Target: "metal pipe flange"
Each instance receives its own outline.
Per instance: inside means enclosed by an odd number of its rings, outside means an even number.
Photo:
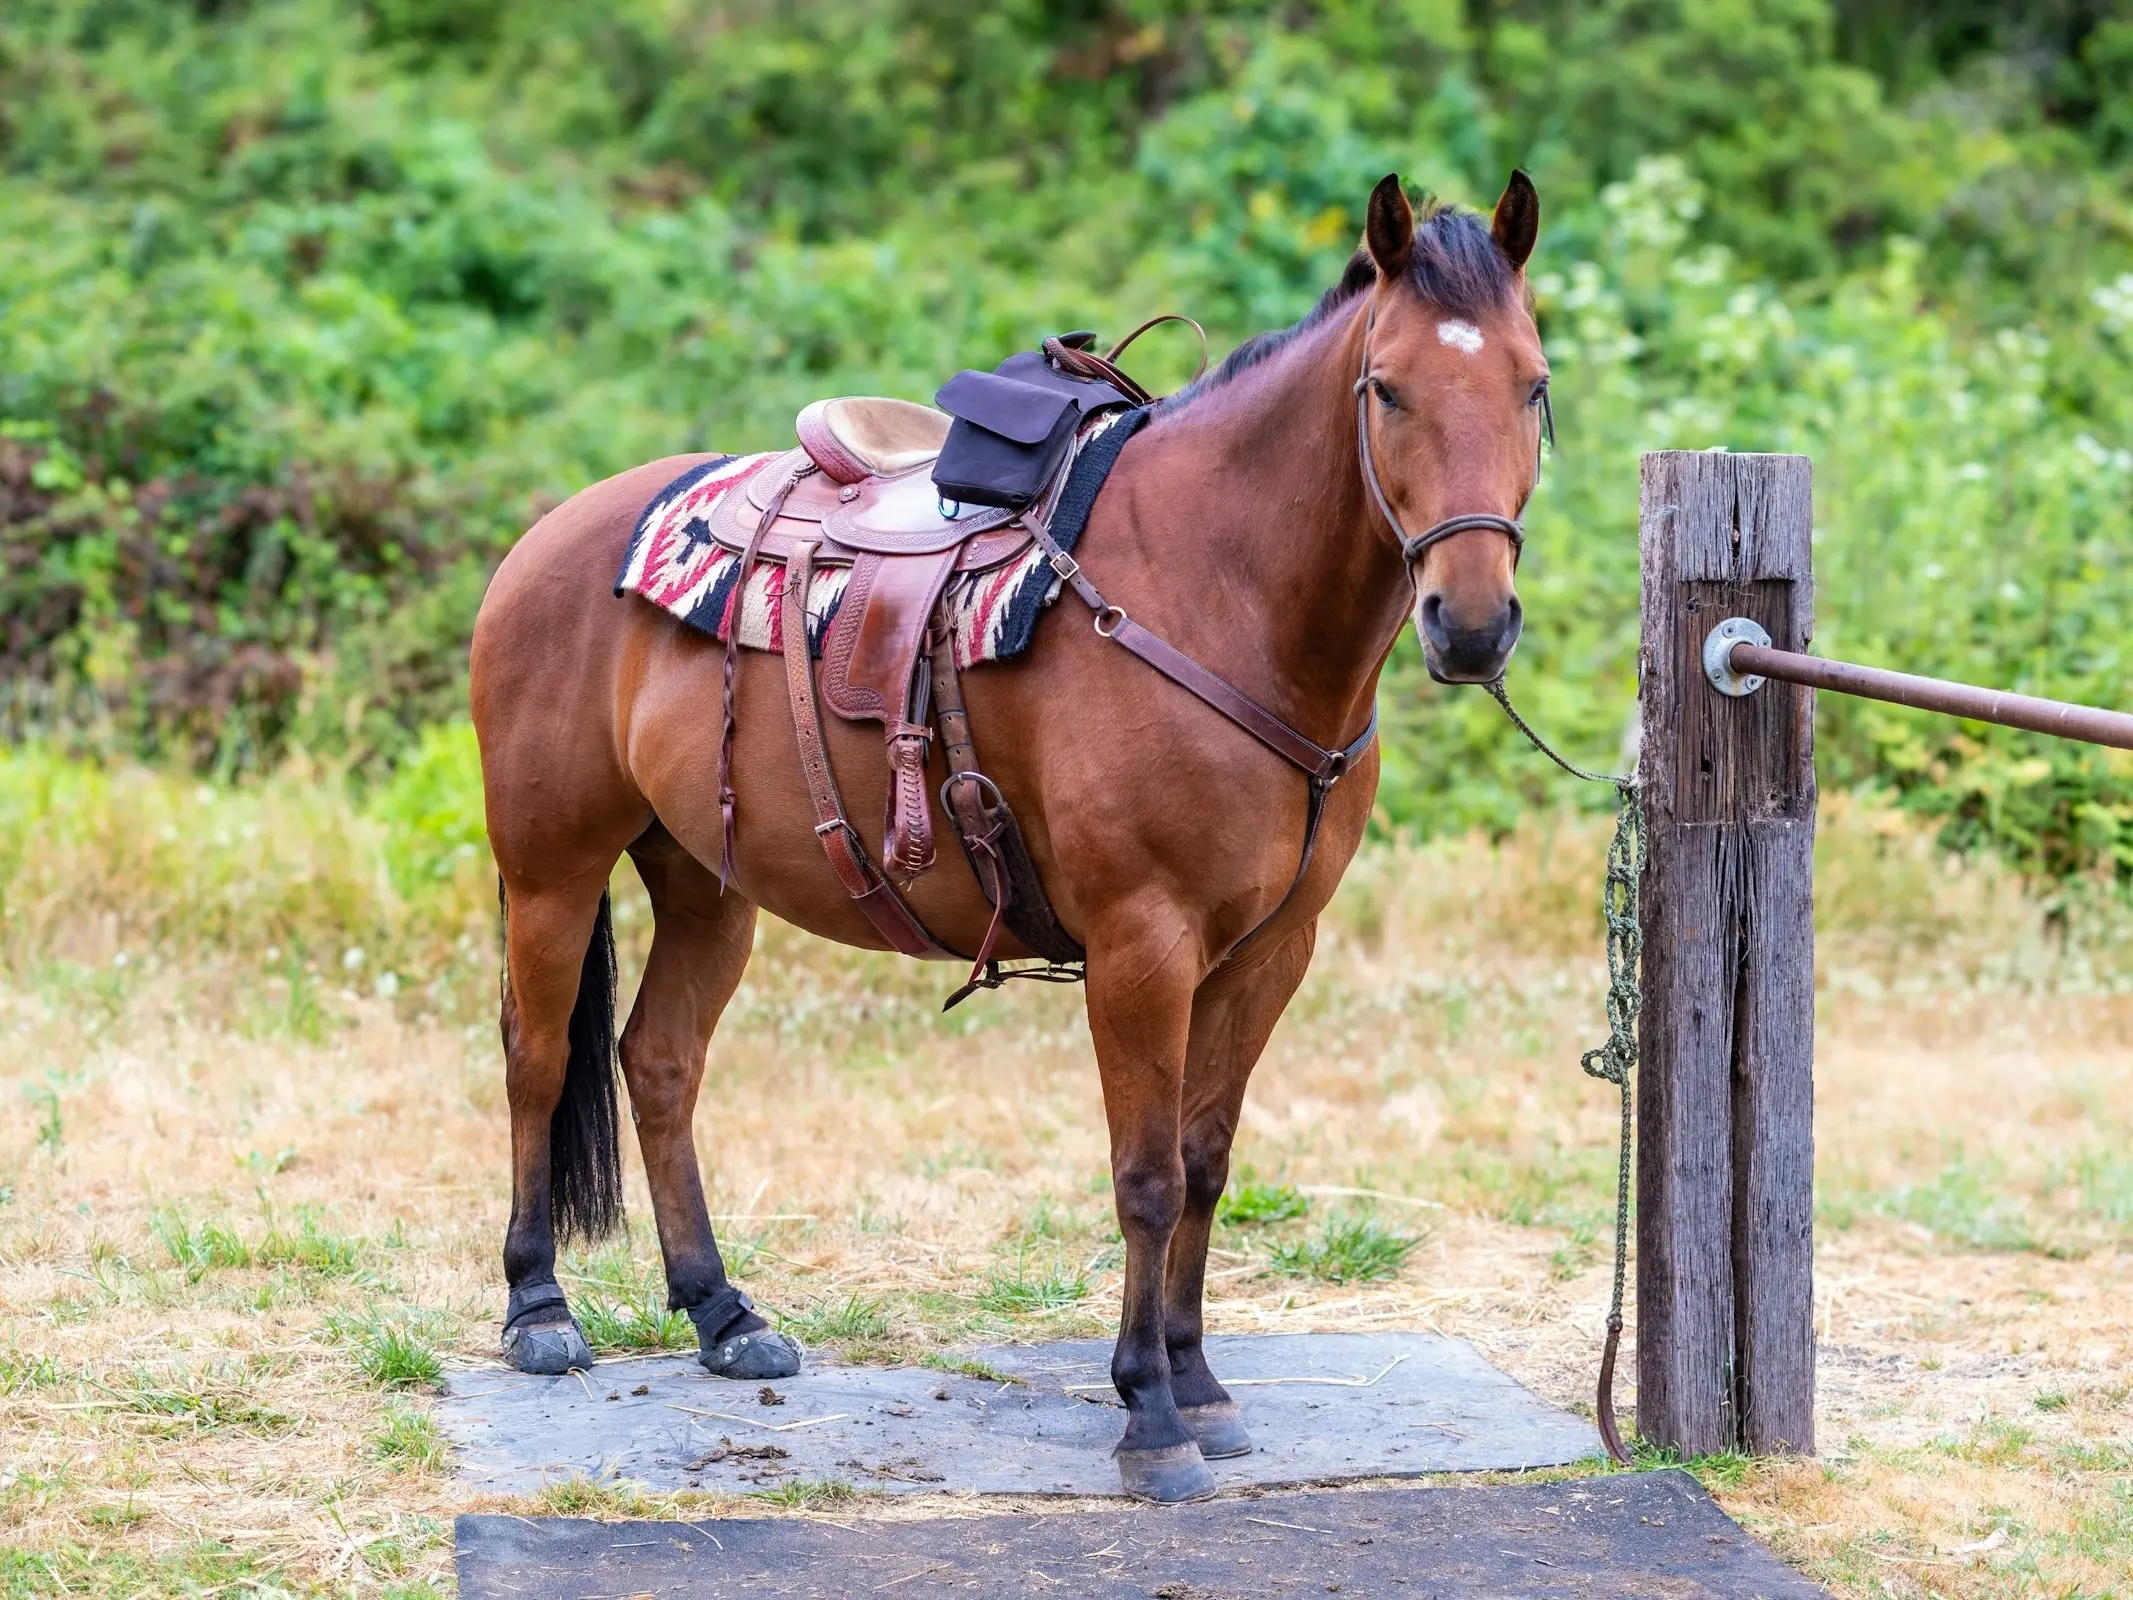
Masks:
[[[1773,643],[1768,632],[1751,618],[1733,617],[1720,622],[1707,636],[1702,648],[1702,664],[1707,679],[1717,691],[1730,697],[1745,697],[1753,694],[1765,684],[1766,678],[1759,674],[1735,672],[1730,664],[1734,646],[1744,643],[1767,648]]]

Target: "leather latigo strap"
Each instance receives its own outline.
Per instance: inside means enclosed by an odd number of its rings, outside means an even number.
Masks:
[[[1013,813],[995,784],[982,771],[960,686],[949,619],[942,610],[929,641],[936,714],[949,776],[943,786],[943,800],[979,884],[996,911],[971,977],[974,984],[993,951],[1002,924],[1029,951],[1061,968],[1085,960],[1085,951],[1057,919]]]
[[[815,819],[815,832],[840,883],[867,919],[897,952],[923,959],[964,959],[935,940],[870,859],[841,799],[827,749],[808,644],[806,602],[816,545],[804,542],[794,551],[785,571],[780,620],[787,684],[800,763]]]

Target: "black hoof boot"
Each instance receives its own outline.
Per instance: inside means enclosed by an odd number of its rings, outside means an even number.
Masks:
[[[1185,1443],[1155,1449],[1137,1450],[1118,1449],[1115,1454],[1125,1494],[1155,1503],[1171,1504],[1210,1498],[1216,1493],[1217,1484],[1196,1443],[1188,1439]]]
[[[570,1316],[564,1292],[552,1281],[511,1290],[501,1342],[502,1353],[508,1365],[523,1372],[540,1375],[557,1375],[594,1366],[594,1357],[574,1318]]]
[[[1180,1414],[1198,1446],[1203,1460],[1226,1459],[1250,1454],[1253,1445],[1235,1401],[1226,1400],[1195,1406],[1180,1407]]]
[[[731,1287],[687,1312],[699,1331],[699,1363],[715,1377],[752,1381],[788,1378],[800,1372],[803,1350],[797,1339],[771,1328],[754,1310],[753,1303],[744,1292]]]

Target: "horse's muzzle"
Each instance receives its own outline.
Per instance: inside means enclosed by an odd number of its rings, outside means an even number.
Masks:
[[[1416,608],[1416,623],[1424,644],[1425,665],[1434,681],[1449,684],[1486,684],[1501,676],[1522,632],[1522,607],[1514,594],[1507,597],[1495,614],[1476,619],[1456,613],[1438,591],[1425,595]]]

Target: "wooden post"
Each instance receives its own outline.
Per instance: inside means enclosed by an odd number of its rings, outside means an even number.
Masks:
[[[1813,691],[1773,681],[1748,698],[1723,697],[1705,680],[1700,655],[1708,631],[1729,615],[1754,618],[1782,649],[1805,651],[1812,635],[1811,466],[1804,456],[1664,451],[1643,457],[1641,527],[1642,599],[1640,772],[1646,816],[1637,1196],[1638,1427],[1645,1441],[1691,1454],[1814,1450],[1812,1242],[1813,854]]]

